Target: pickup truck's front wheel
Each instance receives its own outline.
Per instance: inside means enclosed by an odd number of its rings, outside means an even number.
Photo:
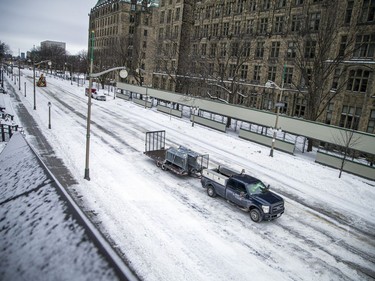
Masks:
[[[213,186],[211,185],[209,185],[206,187],[208,196],[214,198],[212,197],[216,197],[216,192]]]
[[[257,223],[262,221],[262,218],[259,210],[255,208],[253,209],[251,209],[250,212],[250,218],[253,220],[251,221],[257,222]]]

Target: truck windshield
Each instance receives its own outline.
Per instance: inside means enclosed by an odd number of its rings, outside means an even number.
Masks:
[[[266,191],[267,189],[267,187],[260,181],[258,181],[247,185],[247,189],[250,194],[260,194]]]

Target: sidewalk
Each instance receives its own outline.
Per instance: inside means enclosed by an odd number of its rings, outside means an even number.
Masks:
[[[43,161],[46,165],[51,171],[58,180],[63,187],[66,188],[77,183],[69,170],[64,164],[61,159],[57,158],[53,149],[44,136],[38,126],[33,117],[27,110],[23,104],[22,104],[19,96],[21,93],[10,84],[5,77],[4,82],[4,86],[6,86],[8,98],[11,103],[12,109],[15,115],[15,122],[19,124],[23,128],[26,135],[28,137],[32,136],[35,140],[36,146],[34,148],[40,156]]]

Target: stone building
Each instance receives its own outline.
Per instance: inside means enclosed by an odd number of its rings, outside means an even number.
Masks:
[[[155,32],[154,25],[155,15],[158,11],[155,4],[149,3],[151,1],[123,0],[99,0],[96,5],[92,8],[89,15],[90,17],[90,34],[93,30],[95,34],[94,43],[94,70],[99,71],[118,66],[126,66],[129,71],[128,82],[142,85],[142,83],[151,84],[152,73],[154,69],[155,41]],[[89,41],[89,49],[91,44]]]
[[[154,7],[152,14],[153,24],[150,28],[155,36],[153,45],[157,51],[146,50],[145,55],[149,60],[145,68],[133,59],[132,69],[141,67],[145,72],[149,84],[156,88],[222,101],[262,110],[274,111],[279,110],[281,114],[312,120],[375,134],[375,81],[374,77],[375,23],[375,2],[370,0],[224,0],[217,1],[209,0],[198,1],[189,0],[161,0]],[[99,1],[96,7],[100,7],[116,1]],[[126,36],[130,35],[130,29],[122,28]],[[138,41],[136,49],[142,48]],[[117,1],[124,4],[132,1]]]

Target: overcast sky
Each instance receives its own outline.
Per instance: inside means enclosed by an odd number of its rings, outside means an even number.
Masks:
[[[18,56],[22,52],[26,52],[30,50],[34,47],[40,46],[40,42],[47,40],[57,41],[66,43],[66,50],[73,55],[82,50],[86,50],[88,45],[88,31],[89,19],[88,15],[90,11],[98,1],[96,0],[6,0],[1,0],[0,9],[0,41],[8,45],[14,56]]]

